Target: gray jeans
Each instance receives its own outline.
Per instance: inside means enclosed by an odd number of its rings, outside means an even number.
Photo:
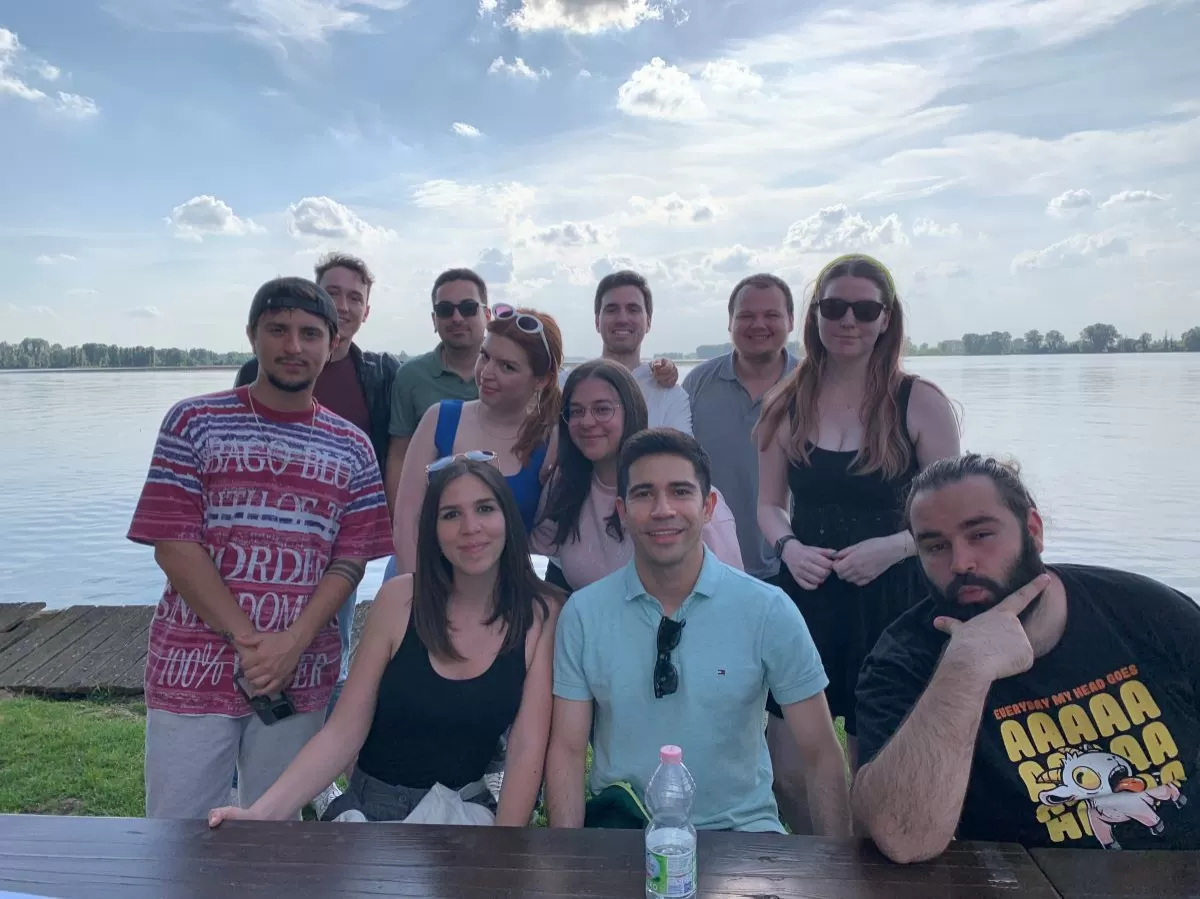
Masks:
[[[371,822],[401,821],[407,818],[429,791],[425,788],[415,788],[390,785],[367,774],[356,767],[352,774],[346,791],[331,802],[320,820],[332,821],[339,815],[352,809],[360,811]],[[480,804],[494,813],[497,807],[494,799],[481,780],[459,791],[464,801]]]
[[[280,776],[306,742],[320,730],[325,718],[324,710],[298,714],[267,727],[256,716],[186,715],[151,709],[147,711],[144,768],[147,818],[206,818],[211,809],[230,805],[230,771],[237,768],[237,804],[245,809],[254,803]]]

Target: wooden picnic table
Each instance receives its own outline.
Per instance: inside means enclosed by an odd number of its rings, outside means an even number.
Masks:
[[[552,898],[639,899],[644,896],[644,839],[642,831],[524,829],[386,824],[232,822],[210,831],[203,821],[0,815],[0,889],[63,899],[276,899],[367,896],[436,899],[548,899]],[[703,832],[699,839],[700,898],[707,899],[984,899],[1019,896],[1034,899],[1059,899],[1024,848],[1010,844],[958,843],[935,861],[906,867],[890,863],[866,842],[783,835]]]
[[[1031,855],[1063,899],[1188,899],[1200,898],[1200,851],[1108,851],[1093,849],[1033,849]]]

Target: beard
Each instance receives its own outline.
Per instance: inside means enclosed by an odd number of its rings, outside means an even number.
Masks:
[[[1020,554],[1000,582],[977,575],[968,573],[957,575],[943,589],[930,582],[937,613],[966,622],[991,608],[1047,570],[1041,558],[1031,534],[1025,530]],[[992,595],[988,601],[967,604],[957,600],[958,592],[967,587],[976,587],[988,590]],[[1018,616],[1023,622],[1027,620],[1042,600],[1039,594]]]
[[[313,384],[312,380],[307,380],[296,382],[285,382],[269,372],[266,372],[267,381],[275,388],[283,392],[290,393],[299,393],[309,388]]]

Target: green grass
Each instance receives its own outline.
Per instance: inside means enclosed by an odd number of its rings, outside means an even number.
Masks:
[[[32,813],[140,817],[144,815],[143,761],[144,757],[145,706],[142,702],[97,696],[93,699],[57,701],[36,698],[0,696],[0,813]],[[545,826],[544,809],[535,809],[535,824]],[[834,722],[840,741],[846,742],[841,718]],[[592,756],[589,746],[585,771],[591,772]]]
[[[143,702],[108,699],[57,701],[20,697],[0,699],[0,813],[41,813],[140,817],[144,815],[143,759],[144,755],[145,708]]]

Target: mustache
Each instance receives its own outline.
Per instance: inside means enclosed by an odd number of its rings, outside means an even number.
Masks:
[[[957,599],[958,593],[963,589],[969,587],[976,587],[988,590],[997,600],[1005,595],[1005,587],[995,581],[968,573],[963,573],[954,577],[944,590],[948,597]]]

